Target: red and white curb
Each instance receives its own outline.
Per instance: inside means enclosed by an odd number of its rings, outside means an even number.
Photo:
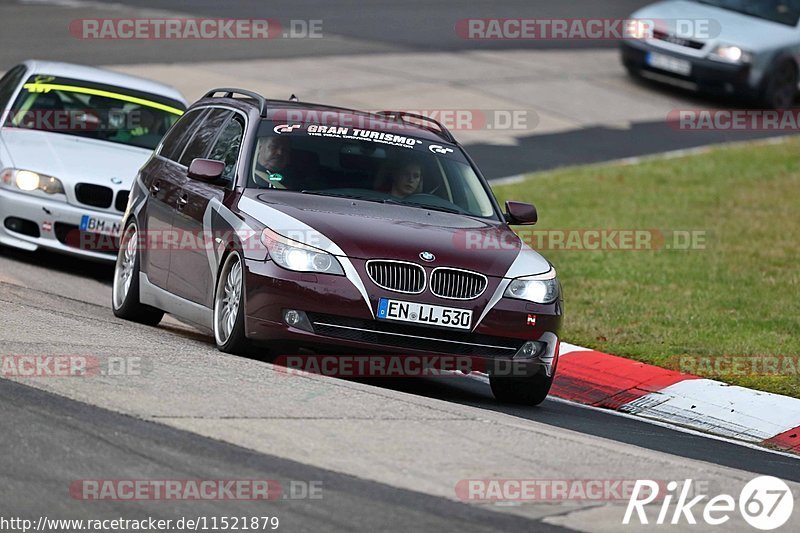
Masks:
[[[800,454],[800,399],[733,386],[717,381],[658,367],[562,342],[556,379],[551,390],[551,395],[567,400],[622,412],[715,435],[768,446]]]

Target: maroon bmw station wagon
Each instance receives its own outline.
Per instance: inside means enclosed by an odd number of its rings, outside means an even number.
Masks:
[[[301,353],[378,355],[402,358],[432,355],[467,358],[488,373],[493,394],[501,401],[538,405],[547,395],[557,367],[562,306],[561,289],[553,266],[519,239],[508,225],[535,224],[538,215],[532,205],[508,201],[503,212],[473,161],[443,125],[428,118],[404,112],[369,113],[289,100],[270,100],[249,91],[228,88],[211,91],[191,107],[168,132],[137,176],[125,216],[113,287],[113,311],[119,317],[155,326],[166,312],[213,331],[219,349],[232,353],[250,351],[254,345],[271,354]]]

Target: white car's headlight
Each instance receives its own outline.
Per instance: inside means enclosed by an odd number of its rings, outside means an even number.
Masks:
[[[720,44],[716,46],[709,55],[709,58],[713,60],[735,64],[745,64],[750,63],[752,56],[750,53],[737,46],[733,45]]]
[[[626,21],[625,36],[632,39],[651,39],[653,35],[654,24],[653,21],[641,19],[630,19]]]
[[[62,182],[55,177],[47,176],[32,171],[19,169],[5,168],[0,173],[0,181],[3,185],[10,186],[16,186],[17,189],[24,192],[31,192],[39,190],[50,195],[61,194],[65,194]]]
[[[332,254],[282,236],[265,227],[261,235],[261,241],[267,247],[270,257],[280,266],[292,271],[344,275],[343,269],[340,263]]]
[[[529,276],[517,278],[511,281],[504,294],[505,297],[520,299],[542,304],[552,303],[558,299],[560,294],[560,287],[554,270],[551,270],[552,274],[546,275]]]

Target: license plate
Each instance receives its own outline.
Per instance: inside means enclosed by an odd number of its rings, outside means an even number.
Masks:
[[[690,61],[672,57],[670,56],[653,52],[649,52],[646,57],[646,61],[648,65],[662,70],[675,73],[686,76],[690,75],[692,67]]]
[[[84,232],[106,235],[117,237],[120,235],[121,223],[119,220],[112,220],[85,214],[81,219],[80,230]]]
[[[462,329],[471,329],[472,311],[468,310],[426,304],[401,301],[381,298],[379,302],[377,318],[382,319],[400,321]]]

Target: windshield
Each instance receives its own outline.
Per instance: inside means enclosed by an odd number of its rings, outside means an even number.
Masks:
[[[152,94],[129,90],[107,85],[51,76],[35,75],[28,79],[7,116],[4,126],[9,127],[41,130],[113,142],[152,150],[157,146],[161,138],[183,112],[185,106],[179,102]]]
[[[694,0],[697,2],[730,10],[753,16],[759,18],[791,26],[796,26],[800,17],[800,0]]]
[[[481,217],[496,217],[490,193],[457,146],[411,137],[400,132],[392,133],[355,128],[308,124],[289,126],[263,121],[256,145],[249,187],[285,189],[302,193],[342,197],[422,208]]]

